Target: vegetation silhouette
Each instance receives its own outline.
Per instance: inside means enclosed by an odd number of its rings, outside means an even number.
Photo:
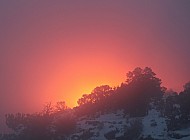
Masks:
[[[24,114],[20,113],[14,114],[6,114],[6,125],[14,131],[14,134],[4,135],[2,139],[7,140],[54,140],[65,139],[71,134],[76,131],[77,119],[85,115],[92,116],[96,114],[97,112],[102,113],[106,113],[113,112],[119,110],[124,110],[125,114],[132,117],[142,117],[147,115],[150,103],[153,99],[157,104],[157,107],[162,111],[162,115],[166,116],[170,119],[167,123],[168,130],[174,130],[190,123],[190,82],[186,83],[184,87],[184,91],[180,92],[179,94],[174,91],[167,91],[165,87],[161,86],[161,79],[157,78],[155,73],[148,66],[143,69],[138,67],[131,71],[126,74],[126,81],[117,87],[111,87],[108,85],[102,85],[97,87],[89,94],[85,94],[77,101],[78,105],[72,109],[66,106],[65,102],[59,102],[54,106],[50,103],[46,104],[41,112],[34,114]],[[124,139],[136,139],[137,134],[139,134],[143,126],[138,123],[134,123],[135,125],[129,129],[125,134]],[[85,132],[81,137],[76,139],[84,139],[91,136],[91,132]],[[113,134],[108,134],[104,136],[110,138]],[[174,116],[178,115],[178,118],[174,117]]]

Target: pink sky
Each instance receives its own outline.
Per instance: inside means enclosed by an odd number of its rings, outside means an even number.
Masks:
[[[15,1],[4,1],[0,1],[0,67],[1,65],[0,74],[0,112],[31,112],[39,111],[46,102],[53,101],[53,102],[65,100],[68,105],[72,107],[77,105],[77,99],[81,97],[83,93],[88,93],[97,86],[104,84],[108,84],[112,86],[116,86],[125,81],[126,73],[136,67],[151,67],[158,77],[162,79],[164,86],[178,91],[182,90],[183,85],[190,80],[190,57],[189,59],[190,45],[189,37],[190,35],[190,20],[189,1],[127,1],[121,0],[115,1],[111,0],[97,1],[90,1],[86,0],[78,1],[55,1],[47,0],[46,3],[35,1],[27,2],[23,0]]]

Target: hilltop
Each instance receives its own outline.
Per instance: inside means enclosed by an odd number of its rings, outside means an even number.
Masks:
[[[182,92],[178,93],[171,91],[167,91],[165,87],[161,86],[161,79],[157,78],[156,75],[151,68],[146,67],[145,69],[137,68],[132,72],[128,72],[126,81],[117,87],[111,87],[108,85],[97,86],[90,94],[84,94],[78,101],[78,106],[71,109],[66,106],[65,102],[58,102],[54,108],[50,103],[45,106],[42,112],[34,114],[22,114],[24,113],[10,114],[6,114],[6,123],[8,127],[12,129],[14,133],[6,135],[2,135],[0,139],[3,140],[177,140],[185,140],[190,139],[190,83],[186,83]]]

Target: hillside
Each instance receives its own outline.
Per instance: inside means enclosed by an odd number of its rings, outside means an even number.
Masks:
[[[189,140],[190,138],[190,126],[186,128],[181,128],[177,130],[172,131],[168,130],[167,125],[167,121],[171,121],[165,116],[162,116],[162,114],[160,110],[153,104],[155,103],[150,103],[150,108],[147,115],[143,117],[129,117],[127,114],[126,116],[123,110],[119,110],[115,112],[106,113],[100,114],[102,113],[97,113],[93,116],[84,116],[78,119],[77,122],[77,126],[75,132],[70,135],[67,139],[68,140],[128,140],[126,139],[133,140],[131,139],[138,140]]]
[[[59,102],[54,106],[50,103],[45,106],[42,112],[31,114],[22,114],[24,113],[10,114],[6,114],[6,125],[13,130],[13,133],[0,136],[0,140],[190,140],[190,82],[185,84],[184,91],[177,93],[173,91],[166,91],[166,88],[161,86],[161,79],[157,78],[151,68],[146,67],[145,69],[137,68],[131,72],[127,73],[127,79],[125,83],[121,83],[121,85],[113,88],[108,85],[97,86],[90,94],[84,94],[78,101],[78,106],[71,109],[66,106],[65,102]]]

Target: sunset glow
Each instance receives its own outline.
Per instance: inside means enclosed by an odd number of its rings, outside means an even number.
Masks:
[[[0,101],[2,107],[0,112],[9,112],[30,111],[34,112],[42,109],[45,102],[55,102],[64,100],[68,106],[73,107],[77,105],[77,100],[85,93],[89,93],[97,86],[104,85],[117,86],[126,80],[126,73],[136,67],[151,67],[162,80],[165,87],[180,91],[183,89],[183,84],[190,79],[189,71],[190,71],[189,55],[190,49],[189,35],[190,31],[189,25],[190,21],[189,7],[189,3],[180,3],[176,1],[172,4],[169,2],[157,1],[153,2],[131,1],[78,1],[62,1],[56,2],[49,0],[45,2],[29,1],[31,2],[3,1],[0,2],[0,17],[1,21],[0,26],[0,63],[1,67],[0,72],[1,76],[0,85],[1,96]]]

